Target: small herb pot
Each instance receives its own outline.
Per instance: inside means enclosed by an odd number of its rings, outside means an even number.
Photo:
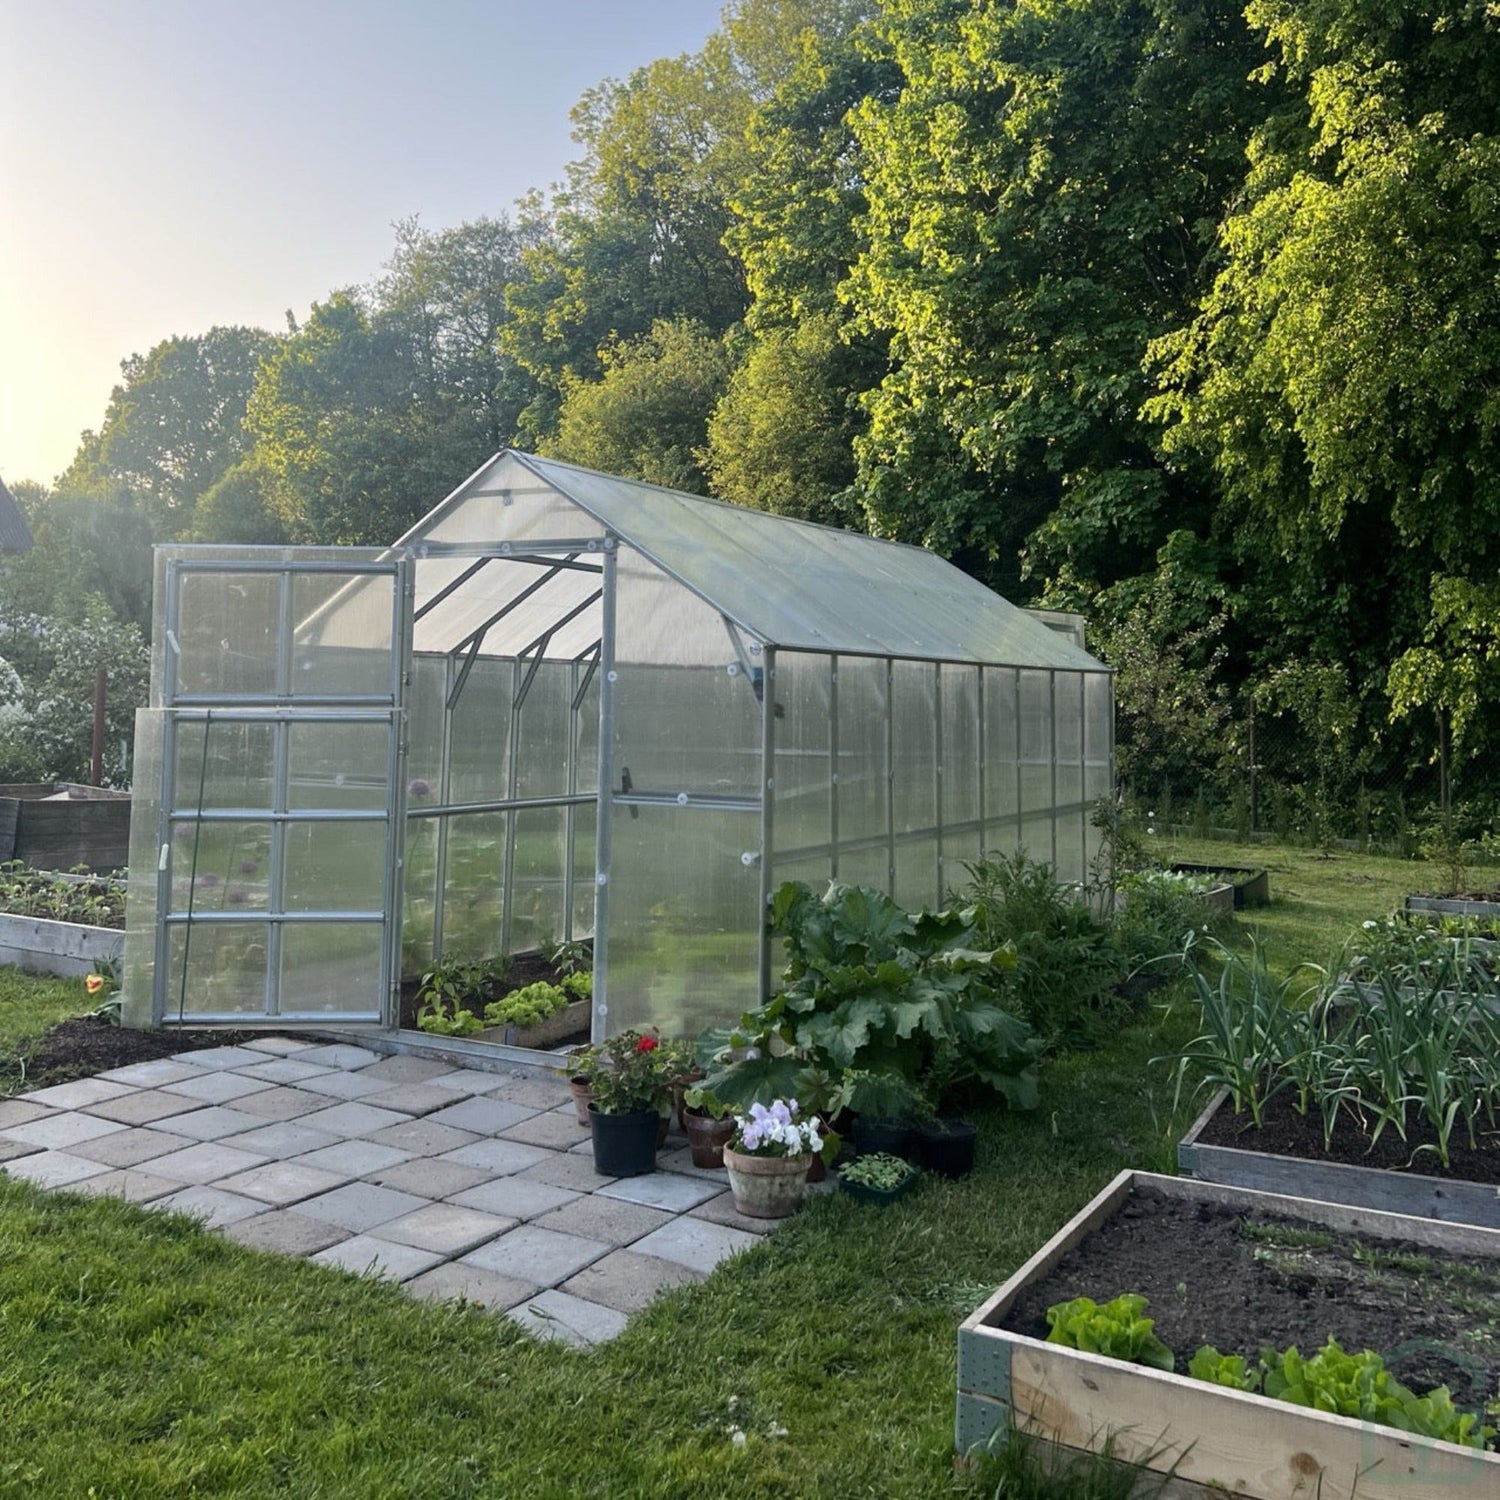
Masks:
[[[589,1110],[595,1168],[601,1176],[626,1177],[646,1174],[656,1169],[656,1160],[659,1113],[653,1110],[608,1115],[590,1103]]]
[[[858,1202],[880,1206],[884,1206],[894,1202],[912,1190],[920,1178],[920,1169],[912,1165],[902,1180],[889,1187],[882,1187],[851,1181],[848,1176],[841,1174],[839,1180],[840,1190]]]
[[[806,1185],[808,1162],[807,1155],[777,1157],[742,1154],[726,1146],[723,1155],[736,1209],[747,1216],[759,1218],[779,1218],[789,1216],[800,1205]]]
[[[717,1119],[686,1106],[683,1111],[682,1121],[691,1152],[692,1164],[701,1168],[720,1169],[724,1167],[723,1148],[736,1129],[733,1115]]]
[[[568,1088],[580,1123],[586,1125],[590,1123],[589,1109],[592,1096],[592,1089],[587,1077],[583,1075],[573,1075],[568,1080]]]
[[[953,1180],[968,1177],[974,1168],[977,1143],[977,1127],[968,1121],[956,1120],[928,1120],[918,1129],[919,1159],[923,1169]]]
[[[895,1155],[914,1162],[918,1152],[918,1133],[916,1125],[909,1120],[885,1117],[858,1115],[854,1121],[853,1138],[856,1150],[860,1155],[885,1154]]]

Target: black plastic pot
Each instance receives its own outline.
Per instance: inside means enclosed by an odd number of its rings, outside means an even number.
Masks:
[[[918,1132],[916,1125],[908,1120],[876,1116],[858,1115],[853,1124],[853,1139],[856,1150],[860,1155],[883,1153],[899,1156],[909,1161],[917,1160]]]
[[[591,1103],[589,1109],[595,1169],[601,1175],[619,1177],[642,1175],[655,1170],[660,1114],[654,1110],[620,1114],[605,1114]]]
[[[919,1154],[921,1166],[926,1170],[951,1179],[967,1177],[973,1171],[977,1142],[977,1127],[969,1122],[955,1119],[924,1122],[919,1129]]]

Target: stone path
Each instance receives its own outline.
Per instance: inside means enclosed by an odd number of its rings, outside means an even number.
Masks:
[[[504,1313],[535,1333],[585,1345],[613,1337],[660,1289],[701,1280],[720,1260],[750,1246],[773,1225],[736,1213],[723,1174],[694,1168],[682,1137],[670,1136],[653,1175],[616,1180],[594,1172],[590,1140],[561,1081],[527,1074],[481,1072],[408,1056],[384,1056],[357,1046],[266,1036],[244,1045],[188,1052],[0,1101],[0,1162],[10,1175],[47,1187],[103,1194],[188,1213],[242,1244],[399,1280],[412,1295],[433,1299],[463,1298]]]

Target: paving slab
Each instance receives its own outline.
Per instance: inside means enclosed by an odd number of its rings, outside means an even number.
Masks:
[[[517,1220],[481,1212],[450,1203],[430,1203],[414,1212],[380,1225],[369,1232],[380,1238],[438,1252],[446,1257],[459,1256],[516,1227]]]
[[[404,1288],[410,1295],[428,1301],[463,1301],[487,1308],[501,1310],[511,1307],[540,1291],[536,1285],[451,1261],[439,1265],[411,1279]]]
[[[212,1105],[174,1117],[169,1124],[171,1132],[202,1141],[213,1141],[228,1136],[237,1136],[266,1126],[263,1118],[228,1106]]]
[[[460,1067],[432,1075],[423,1081],[428,1086],[441,1089],[451,1096],[464,1097],[487,1094],[498,1090],[510,1075],[502,1073],[493,1073],[480,1070]]]
[[[309,1153],[298,1159],[304,1164],[339,1173],[348,1178],[358,1178],[411,1160],[411,1154],[397,1148],[362,1140],[350,1140]]]
[[[586,1139],[592,1144],[589,1127],[579,1124],[575,1115],[568,1116],[549,1110],[534,1115],[499,1132],[504,1139],[514,1140],[562,1151],[568,1150]]]
[[[613,1247],[602,1241],[541,1229],[529,1224],[523,1224],[462,1257],[462,1263],[516,1278],[528,1279],[545,1286],[555,1286],[610,1251]]]
[[[295,1162],[273,1161],[220,1180],[218,1185],[225,1189],[278,1208],[328,1192],[346,1184],[349,1180],[341,1174]]]
[[[383,1080],[387,1084],[425,1082],[439,1078],[453,1071],[448,1065],[419,1057],[407,1055],[396,1055],[382,1058],[362,1070],[373,1078]]]
[[[773,1232],[783,1220],[754,1217],[742,1214],[735,1208],[732,1193],[726,1190],[719,1195],[689,1210],[687,1216],[727,1226],[753,1234],[763,1236]]]
[[[583,1270],[562,1284],[561,1290],[572,1295],[607,1306],[628,1315],[641,1310],[663,1291],[678,1286],[695,1284],[705,1279],[702,1273],[675,1262],[625,1249],[617,1249]]]
[[[501,1074],[496,1085],[486,1091],[494,1097],[541,1110],[549,1110],[561,1106],[572,1107],[565,1080],[558,1078],[541,1078],[533,1076],[510,1077]]]
[[[673,1215],[669,1212],[606,1197],[600,1193],[580,1196],[534,1220],[539,1227],[604,1241],[616,1246],[626,1245],[673,1221]]]
[[[671,1261],[703,1274],[710,1272],[722,1260],[751,1248],[761,1242],[757,1236],[727,1226],[681,1216],[637,1241],[630,1247],[637,1253]]]
[[[328,1096],[296,1088],[275,1086],[265,1091],[247,1095],[234,1102],[236,1108],[268,1120],[283,1120],[292,1119],[328,1107]]]
[[[117,1133],[127,1128],[118,1123],[75,1112],[55,1113],[5,1128],[0,1133],[7,1139],[47,1150],[62,1150],[101,1136]]]
[[[133,1090],[118,1098],[101,1101],[84,1106],[85,1112],[126,1125],[143,1125],[199,1109],[202,1102],[162,1089]]]
[[[248,1048],[233,1045],[214,1048],[200,1049],[173,1055],[173,1061],[189,1064],[198,1069],[214,1071],[252,1065],[265,1061],[263,1055]]]
[[[340,1227],[303,1216],[292,1210],[273,1210],[231,1223],[224,1227],[225,1236],[251,1248],[297,1256],[310,1256],[350,1238],[349,1232]]]
[[[89,1077],[32,1091],[25,1096],[28,1102],[59,1110],[77,1110],[89,1104],[124,1097],[132,1091],[126,1084]]]
[[[276,1055],[291,1055],[318,1045],[308,1039],[286,1036],[265,1036],[243,1044],[246,1049]]]
[[[561,1340],[582,1347],[586,1347],[612,1339],[622,1331],[628,1322],[626,1315],[608,1307],[556,1290],[546,1290],[510,1309],[504,1314],[534,1336]]]
[[[42,1148],[11,1141],[0,1139],[0,1164],[5,1162],[36,1153]]]
[[[237,1076],[267,1081],[278,1084],[290,1084],[329,1073],[334,1070],[327,1066],[307,1062],[302,1059],[308,1054],[293,1058],[279,1058],[264,1062],[251,1067],[235,1069]]]
[[[373,1132],[366,1137],[376,1143],[394,1146],[420,1156],[436,1156],[476,1143],[480,1137],[468,1131],[438,1123],[433,1118],[423,1119],[405,1119],[400,1123]]]
[[[539,1166],[548,1161],[551,1154],[544,1149],[502,1140],[481,1140],[442,1154],[442,1159],[462,1165],[483,1169],[491,1175],[503,1175],[516,1174]]]
[[[311,1092],[334,1098],[359,1099],[384,1091],[392,1085],[388,1080],[378,1077],[367,1077],[364,1072],[330,1072],[303,1081],[302,1087]]]
[[[186,1137],[144,1127],[135,1127],[80,1143],[70,1148],[73,1153],[114,1168],[131,1167],[195,1144]]]
[[[185,1185],[181,1181],[165,1178],[137,1169],[119,1169],[90,1177],[71,1185],[71,1190],[91,1196],[114,1196],[131,1202],[146,1203],[182,1189]]]
[[[663,1172],[653,1172],[630,1178],[623,1178],[598,1190],[600,1194],[647,1206],[683,1213],[717,1195],[721,1189],[718,1184],[691,1177]]]
[[[675,1149],[658,1152],[657,1165],[659,1170],[694,1177],[717,1184],[720,1189],[727,1187],[727,1175],[724,1167],[712,1168],[699,1167],[693,1163],[691,1148],[686,1146]]]
[[[26,1180],[42,1188],[64,1188],[90,1177],[101,1175],[110,1169],[102,1164],[58,1150],[40,1150],[30,1154],[12,1159],[4,1164],[3,1170],[9,1177]]]
[[[212,1186],[199,1184],[183,1188],[154,1201],[151,1207],[191,1215],[209,1228],[219,1228],[265,1212],[265,1204]]]
[[[482,1135],[494,1135],[521,1122],[537,1112],[533,1108],[488,1096],[475,1096],[437,1111],[428,1117],[431,1121]]]
[[[163,1085],[164,1090],[186,1096],[202,1103],[225,1104],[237,1099],[271,1089],[273,1085],[269,1081],[247,1077],[225,1070],[199,1074]]]
[[[257,1127],[227,1138],[226,1144],[279,1160],[302,1156],[312,1152],[338,1143],[338,1138],[297,1121],[285,1121],[269,1123],[257,1121]]]
[[[484,1184],[450,1195],[448,1200],[458,1205],[520,1220],[528,1220],[552,1211],[580,1197],[576,1191],[511,1176],[498,1178]]]
[[[357,1101],[345,1101],[319,1112],[303,1117],[302,1123],[335,1136],[343,1138],[367,1137],[387,1127],[405,1122],[409,1118],[395,1111],[379,1109]]]
[[[412,1116],[423,1116],[452,1105],[455,1101],[454,1092],[425,1083],[394,1084],[364,1097],[364,1101],[375,1107],[393,1109]]]
[[[363,1174],[365,1180],[397,1190],[437,1199],[444,1199],[491,1180],[493,1175],[481,1169],[435,1158],[417,1158]]]
[[[439,1264],[444,1258],[437,1253],[360,1234],[315,1254],[311,1258],[314,1263],[343,1269],[358,1275],[371,1275],[384,1279],[403,1281]]]
[[[364,1182],[352,1182],[300,1203],[298,1211],[306,1216],[341,1226],[356,1233],[361,1233],[429,1205],[430,1200]]]
[[[506,1145],[515,1150],[540,1150],[542,1159],[518,1174],[531,1180],[544,1182],[582,1192],[595,1191],[611,1184],[616,1179],[597,1173],[594,1169],[592,1155],[581,1157],[565,1153],[550,1152],[513,1143],[496,1143]]]
[[[337,1043],[313,1045],[297,1054],[296,1062],[314,1064],[347,1072],[359,1070],[380,1060],[382,1055],[372,1050],[352,1044]]]
[[[142,1088],[157,1088],[169,1083],[201,1075],[202,1071],[189,1064],[163,1058],[128,1065],[100,1073],[97,1077],[106,1081],[116,1082]]]
[[[200,1142],[154,1158],[153,1172],[196,1185],[205,1185],[250,1169],[264,1163],[265,1157],[223,1145],[218,1142]]]
[[[27,1102],[25,1099],[13,1098],[0,1100],[0,1132],[13,1125],[18,1125],[49,1116],[57,1112],[49,1110],[46,1106]]]

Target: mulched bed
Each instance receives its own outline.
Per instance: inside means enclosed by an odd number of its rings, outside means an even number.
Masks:
[[[243,1030],[198,1029],[142,1031],[115,1025],[98,1016],[88,1015],[64,1020],[47,1029],[24,1057],[0,1060],[0,1095],[16,1087],[33,1088],[86,1076],[135,1063],[155,1060],[181,1052],[244,1043],[263,1033]]]
[[[1235,1115],[1226,1103],[1214,1115],[1198,1139],[1205,1144],[1259,1151],[1313,1161],[1325,1161],[1489,1184],[1500,1184],[1500,1136],[1478,1136],[1478,1149],[1471,1149],[1461,1123],[1449,1139],[1450,1166],[1445,1169],[1435,1151],[1419,1150],[1425,1145],[1436,1145],[1437,1135],[1427,1123],[1409,1116],[1405,1141],[1389,1126],[1372,1147],[1369,1134],[1360,1131],[1345,1117],[1335,1127],[1330,1150],[1324,1151],[1321,1120],[1314,1109],[1304,1116],[1297,1111],[1288,1091],[1274,1097],[1263,1109],[1264,1125],[1257,1131],[1248,1115]]]
[[[1263,1345],[1312,1352],[1333,1336],[1349,1352],[1373,1348],[1400,1380],[1419,1391],[1446,1384],[1458,1406],[1476,1410],[1495,1395],[1500,1376],[1500,1352],[1492,1333],[1500,1314],[1500,1262],[1456,1257],[1418,1246],[1381,1241],[1359,1242],[1290,1218],[1167,1197],[1150,1188],[1139,1188],[1117,1213],[1018,1299],[1004,1325],[1012,1331],[1045,1340],[1047,1307],[1083,1294],[1103,1303],[1124,1292],[1144,1294],[1157,1335],[1174,1351],[1179,1374],[1204,1343],[1255,1361]]]

